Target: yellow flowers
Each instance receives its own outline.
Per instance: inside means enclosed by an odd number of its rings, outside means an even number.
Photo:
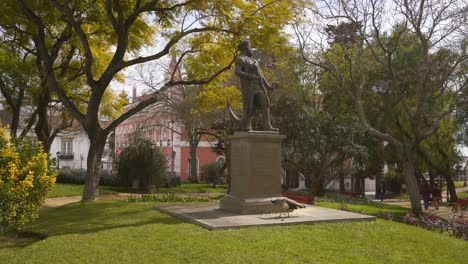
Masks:
[[[47,154],[43,152],[41,146],[36,144],[30,144],[26,142],[11,143],[6,134],[4,129],[0,128],[0,233],[5,232],[9,229],[18,230],[22,228],[27,222],[34,219],[38,216],[37,211],[44,202],[47,193],[53,186],[55,182],[55,172],[50,171],[48,165],[48,158]]]

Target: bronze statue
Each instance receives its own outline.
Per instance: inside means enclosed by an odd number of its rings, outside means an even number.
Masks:
[[[258,65],[258,62],[253,58],[253,54],[250,45],[249,41],[241,41],[238,47],[241,52],[235,62],[235,74],[240,77],[242,95],[243,97],[243,115],[242,119],[236,117],[229,106],[229,110],[232,116],[241,123],[241,130],[252,130],[252,119],[256,111],[257,110],[261,110],[263,119],[263,131],[276,131],[277,129],[272,126],[270,120],[270,103],[267,92],[267,89],[273,89],[262,74]]]

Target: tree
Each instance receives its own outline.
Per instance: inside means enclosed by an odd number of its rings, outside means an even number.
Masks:
[[[287,136],[283,144],[283,159],[286,164],[293,164],[306,178],[306,184],[311,190],[314,195],[321,195],[325,190],[325,188],[331,181],[340,179],[344,174],[351,172],[351,168],[344,162],[349,159],[354,158],[354,164],[365,159],[365,148],[363,145],[364,137],[362,132],[351,119],[345,120],[340,119],[340,117],[321,110],[313,111],[310,107],[311,103],[286,97],[282,97],[275,108],[283,113],[278,114],[278,125],[281,133]]]
[[[26,54],[23,54],[19,48],[14,45],[10,45],[7,41],[8,37],[4,37],[4,41],[0,45],[0,91],[4,99],[2,103],[12,114],[12,120],[10,126],[10,136],[14,139],[16,139],[18,135],[18,129],[23,128],[20,134],[19,138],[23,138],[29,131],[36,121],[37,111],[32,111],[29,120],[22,120],[28,123],[22,125],[21,114],[25,112],[24,105],[31,105],[34,92],[33,92],[39,84],[34,71],[34,63],[31,57]]]
[[[354,163],[366,161],[366,149],[363,144],[365,139],[363,133],[356,125],[356,119],[349,115],[349,109],[340,110],[334,105],[343,106],[338,100],[343,96],[335,96],[323,89],[324,85],[321,70],[304,62],[301,58],[298,50],[292,47],[284,46],[280,56],[258,52],[259,62],[270,81],[279,83],[279,87],[271,94],[273,123],[280,129],[280,133],[286,135],[282,148],[283,165],[287,172],[286,179],[283,183],[285,188],[289,187],[289,182],[293,182],[289,172],[293,174],[300,172],[305,176],[306,186],[316,195],[322,194],[331,181],[339,179],[342,191],[344,191],[344,175],[350,173],[352,169],[348,161],[354,156]]]
[[[120,105],[125,106],[129,104],[130,102],[129,97],[128,99],[128,95],[123,89],[118,95],[119,103]]]
[[[53,96],[41,71],[41,62],[37,55],[37,53],[28,46],[27,33],[23,30],[15,30],[13,25],[14,21],[9,20],[3,16],[0,22],[0,27],[2,31],[2,41],[0,47],[0,56],[2,76],[2,80],[0,80],[0,87],[2,94],[5,99],[5,104],[12,114],[11,131],[11,136],[16,139],[19,128],[23,129],[19,136],[20,139],[25,137],[33,126],[38,140],[42,142],[45,152],[49,152],[51,144],[58,133],[72,124],[71,117],[63,107]],[[70,58],[67,59],[60,55],[62,66],[56,68],[63,68],[62,65],[70,63]],[[63,75],[67,72],[61,69],[61,74]]]
[[[404,169],[406,183],[410,194],[413,213],[419,215],[421,211],[419,188],[415,174],[414,152],[424,139],[434,134],[440,126],[442,120],[451,114],[458,103],[458,95],[466,88],[453,81],[462,64],[468,59],[466,52],[461,47],[461,38],[466,30],[465,20],[468,11],[460,1],[441,2],[437,1],[397,1],[391,4],[378,0],[364,0],[362,1],[348,1],[326,2],[328,8],[320,11],[323,16],[334,21],[347,21],[354,24],[360,24],[359,31],[360,41],[352,45],[332,45],[327,51],[320,45],[322,53],[315,58],[305,57],[308,62],[323,69],[351,99],[354,105],[362,127],[372,136],[390,143],[394,149]],[[381,131],[374,124],[369,122],[367,99],[376,94],[381,102],[388,98],[395,98],[393,108],[386,120],[396,129]],[[300,35],[300,41],[303,49],[308,36]],[[404,134],[397,128],[405,128],[409,133]],[[394,21],[390,26],[388,21]]]
[[[73,116],[82,126],[90,139],[90,148],[88,152],[86,182],[82,200],[91,200],[95,198],[99,180],[99,170],[102,154],[107,137],[119,124],[132,115],[158,100],[158,94],[173,85],[194,85],[207,84],[230,66],[234,58],[229,61],[229,57],[235,54],[234,49],[238,39],[251,34],[253,39],[266,43],[277,41],[282,28],[305,2],[287,1],[278,1],[265,3],[258,1],[153,1],[68,1],[64,3],[54,0],[37,2],[22,0],[19,1],[3,1],[1,7],[9,14],[21,14],[21,19],[10,25],[20,22],[21,27],[11,26],[20,31],[25,26],[41,63],[41,71],[47,82]],[[159,60],[183,44],[200,43],[200,39],[205,41],[180,56],[193,66],[187,75],[188,79],[179,81],[169,80],[161,89],[146,100],[141,102],[118,117],[104,128],[99,121],[99,110],[104,94],[112,80],[126,68],[151,61]],[[57,68],[57,55],[63,52],[82,62],[81,70],[84,74],[84,83],[90,89],[86,109],[81,110],[67,91],[65,86],[66,82],[58,73],[62,68]],[[145,55],[141,48],[149,46],[154,39],[161,41],[160,49]],[[109,53],[106,49],[111,46],[116,47]],[[110,56],[101,56],[102,51]],[[63,69],[69,68],[64,64]]]
[[[428,168],[436,172],[445,178],[447,182],[447,187],[450,194],[450,201],[456,201],[457,197],[454,180],[456,176],[456,166],[461,159],[457,150],[456,149],[456,132],[458,129],[457,125],[454,119],[444,118],[446,119],[441,120],[441,125],[438,131],[434,134],[427,138],[418,146],[417,153]]]
[[[130,144],[120,153],[117,164],[117,173],[119,178],[120,184],[126,187],[132,187],[135,181],[140,189],[141,188],[146,187],[148,192],[158,191],[162,184],[165,173],[167,162],[167,158],[156,145],[152,144],[150,140],[144,139],[142,132],[138,130],[131,134],[129,140]]]
[[[186,139],[189,144],[189,153],[190,157],[189,170],[189,180],[194,183],[198,181],[198,175],[197,148],[202,137],[219,138],[221,137],[211,129],[214,123],[222,119],[224,110],[226,106],[226,100],[230,100],[234,106],[240,107],[240,92],[234,87],[223,84],[229,74],[223,74],[208,84],[195,86],[185,85],[181,85],[173,86],[164,93],[160,94],[160,100],[163,104],[158,110],[162,113],[169,113],[174,116],[172,122],[177,122],[181,124],[181,130],[175,130],[173,126],[162,124],[158,125],[165,126]],[[140,81],[151,90],[158,90],[158,83],[155,77],[155,64],[148,67],[142,67],[139,69]],[[179,64],[173,56],[166,73],[166,78],[182,79],[182,69],[178,68]]]

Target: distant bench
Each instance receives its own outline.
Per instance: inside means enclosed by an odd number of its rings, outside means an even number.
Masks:
[[[453,211],[459,212],[459,209],[465,210],[468,206],[468,198],[461,198],[463,199],[458,199],[453,203],[449,203],[450,206],[453,206]]]
[[[464,209],[466,209],[468,205],[468,198],[463,198],[465,199],[457,199],[456,204]]]
[[[308,204],[314,205],[314,197],[311,195],[293,194],[285,192],[284,192],[281,194],[285,197],[301,203]]]
[[[361,195],[360,193],[350,192],[342,192],[342,194],[347,195],[353,197],[360,197]]]

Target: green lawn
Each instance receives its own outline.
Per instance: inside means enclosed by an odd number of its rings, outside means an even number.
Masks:
[[[377,202],[377,206],[372,205],[360,204],[343,204],[336,202],[330,202],[317,202],[318,206],[336,209],[344,209],[349,211],[362,213],[375,216],[380,212],[387,213],[392,213],[394,217],[394,220],[401,221],[405,214],[411,212],[411,209],[393,205],[379,204]]]
[[[50,198],[55,197],[76,196],[81,196],[83,193],[84,185],[76,184],[68,184],[56,183],[53,189],[49,192],[47,197]],[[116,194],[120,192],[114,188],[116,187],[105,186],[101,186],[99,189],[99,193],[102,194]]]
[[[464,186],[464,182],[462,181],[456,181],[455,183],[454,181],[455,188],[463,188]],[[442,191],[446,191],[447,190],[447,186],[445,180],[443,183]],[[437,184],[440,184],[438,183],[440,182],[436,181]]]
[[[468,190],[467,192],[459,193],[457,193],[457,198],[468,198]]]
[[[142,203],[130,204],[119,201],[98,201],[89,203],[76,203],[45,211],[35,224],[29,226],[25,231],[46,234],[48,238],[27,246],[19,247],[8,247],[0,241],[0,263],[239,263],[465,263],[468,258],[467,241],[408,225],[378,219],[376,222],[359,222],[250,228],[218,231],[210,231],[164,214],[152,209],[153,203]]]
[[[227,187],[226,185],[215,188],[210,184],[183,184],[179,187],[173,188],[161,188],[159,193],[226,193]],[[83,192],[84,185],[74,184],[67,184],[57,183],[48,195],[49,198],[53,197],[74,196],[81,196]],[[99,194],[116,194],[121,192],[132,193],[136,193],[140,192],[139,190],[129,189],[124,188],[120,187],[110,186],[99,186]]]

